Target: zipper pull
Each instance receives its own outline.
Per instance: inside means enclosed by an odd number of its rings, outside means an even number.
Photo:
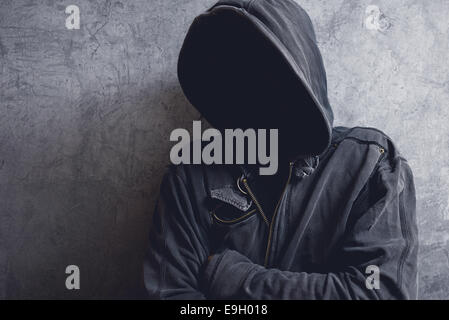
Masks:
[[[239,191],[245,195],[247,195],[249,194],[245,191],[243,189],[240,185],[240,181],[244,181],[245,184],[247,180],[245,180],[247,179],[243,177],[243,174],[241,177],[237,178],[237,187]]]

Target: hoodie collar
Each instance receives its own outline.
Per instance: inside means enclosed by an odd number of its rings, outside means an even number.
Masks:
[[[253,201],[249,197],[242,188],[243,185],[241,180],[245,178],[250,181],[256,179],[258,174],[258,166],[240,165],[233,166],[233,170],[229,170],[227,166],[221,166],[213,166],[206,169],[207,173],[206,175],[207,179],[208,191],[210,198],[224,202],[237,208],[242,211],[247,211],[251,206]],[[315,171],[319,165],[319,156],[310,156],[308,157],[300,158],[292,163],[292,174],[298,179],[302,179],[311,176]]]

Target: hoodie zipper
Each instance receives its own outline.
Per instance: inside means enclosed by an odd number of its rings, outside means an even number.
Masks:
[[[263,210],[251,189],[250,188],[249,186],[246,178],[245,178],[242,180],[245,187],[252,200],[253,200],[261,215],[267,226],[269,226],[269,222]]]
[[[267,267],[272,238],[273,231],[273,227],[278,210],[280,203],[284,196],[288,186],[290,184],[292,173],[293,165],[293,161],[289,165],[289,175],[280,198],[277,204],[270,224],[267,218],[255,196],[248,184],[247,179],[243,179],[244,185],[250,196],[258,208],[267,225],[269,226],[269,232],[267,246],[265,256],[264,266]]]

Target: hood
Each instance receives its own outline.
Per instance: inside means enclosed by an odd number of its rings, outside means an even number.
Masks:
[[[232,128],[279,129],[280,149],[284,145],[297,155],[319,155],[327,149],[331,141],[333,114],[328,100],[326,74],[311,20],[305,11],[292,0],[228,0],[219,2],[206,12],[195,19],[188,32],[181,50],[178,63],[178,78],[185,95],[190,102],[210,124],[218,129]]]

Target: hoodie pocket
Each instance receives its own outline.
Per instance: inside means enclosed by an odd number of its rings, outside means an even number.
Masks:
[[[213,222],[218,225],[232,225],[236,224],[241,223],[248,220],[256,214],[257,209],[250,209],[246,211],[242,211],[232,206],[225,204],[220,204],[214,209],[210,212]]]

